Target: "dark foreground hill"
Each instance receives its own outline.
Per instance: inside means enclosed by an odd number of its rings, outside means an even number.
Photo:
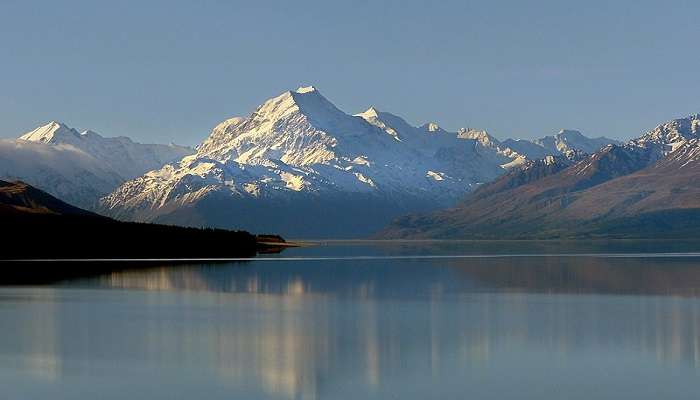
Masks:
[[[191,228],[141,223],[127,223],[100,216],[70,205],[40,190],[21,182],[12,183],[0,181],[0,215],[2,233],[0,259],[6,267],[12,261],[12,268],[3,268],[1,281],[7,281],[10,274],[20,275],[25,274],[18,266],[26,262],[17,260],[121,259],[163,259],[252,257],[259,251],[270,251],[270,246],[284,240],[275,236],[262,236],[260,240],[249,232]],[[72,274],[74,269],[82,268],[76,262],[59,264],[43,263],[49,265],[37,270],[35,264],[31,270],[37,273],[50,273],[57,276]],[[57,271],[48,271],[49,268],[60,268],[71,270]]]

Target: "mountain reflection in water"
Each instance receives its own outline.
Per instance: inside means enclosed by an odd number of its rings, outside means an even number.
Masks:
[[[179,266],[119,272],[48,288],[6,289],[0,292],[0,321],[9,328],[0,347],[2,362],[20,361],[14,372],[30,382],[39,395],[42,387],[55,389],[51,382],[72,382],[82,389],[109,376],[130,382],[123,390],[128,394],[195,394],[205,390],[208,398],[427,398],[460,398],[467,394],[480,398],[560,398],[565,387],[567,398],[613,398],[623,390],[635,398],[673,398],[698,388],[695,378],[700,357],[700,258],[505,257],[501,258],[386,260],[255,261],[225,264]],[[645,380],[646,388],[633,383]]]

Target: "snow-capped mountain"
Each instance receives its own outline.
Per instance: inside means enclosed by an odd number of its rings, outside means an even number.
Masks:
[[[524,156],[529,159],[541,159],[549,155],[554,155],[552,151],[549,150],[544,147],[529,140],[525,139],[507,139],[503,141],[503,145]],[[553,152],[556,154],[559,152]]]
[[[528,158],[527,154],[522,153],[508,146],[489,134],[486,130],[468,129],[462,128],[456,133],[459,138],[476,140],[483,146],[494,150],[498,153],[510,159],[508,163],[500,165],[507,170],[515,167],[523,166]]]
[[[603,137],[593,138],[589,138],[585,136],[580,132],[575,130],[562,129],[556,134],[532,140],[518,139],[507,139],[501,144],[525,156],[530,159],[538,159],[543,158],[547,155],[563,155],[567,152],[573,150],[591,154],[604,147],[610,144],[622,144],[615,140]]]
[[[615,158],[601,167],[618,176],[627,174],[653,165],[658,161],[665,159],[665,163],[670,159],[676,160],[676,164],[680,164],[685,157],[690,157],[690,163],[694,154],[693,149],[697,145],[700,134],[700,113],[683,118],[675,119],[662,124],[636,138],[630,140],[623,144],[608,145],[593,153],[589,159],[579,163],[577,167],[582,171],[592,169],[592,164],[602,159],[601,155],[613,154]]]
[[[18,139],[0,139],[0,179],[9,180],[21,180],[48,192],[72,204],[86,208],[94,208],[99,198],[109,193],[124,181],[192,153],[193,149],[172,145],[157,145],[136,143],[125,137],[105,138],[91,131],[80,132],[61,123],[53,121],[23,135]]]
[[[407,216],[397,220],[382,232],[382,237],[405,238],[551,238],[576,236],[599,237],[697,237],[700,230],[700,115],[692,115],[662,124],[623,145],[610,144],[588,156],[576,156],[569,162],[549,156],[540,162],[528,162],[522,169],[516,169],[471,193],[456,207],[431,213]],[[556,168],[543,168],[549,159]]]
[[[23,135],[18,139],[22,140],[57,145],[70,145],[94,157],[118,174],[124,180],[131,179],[151,170],[159,168],[165,164],[178,160],[185,156],[193,153],[193,149],[184,146],[157,144],[145,144],[137,143],[125,136],[106,138],[91,130],[80,132],[59,122],[52,121],[48,124],[39,127]]]
[[[640,137],[632,140],[627,145],[631,147],[645,149],[653,153],[652,157],[656,159],[662,158],[700,136],[700,114],[695,114],[684,118],[675,119],[660,125],[649,131]]]
[[[198,148],[196,154],[127,182],[103,199],[103,212],[122,218],[185,224],[215,226],[272,231],[286,235],[355,236],[369,233],[397,215],[405,212],[449,206],[476,185],[492,180],[504,172],[509,165],[524,162],[524,157],[497,144],[495,139],[447,132],[434,123],[415,128],[399,117],[373,108],[353,116],[338,109],[313,87],[303,87],[282,94],[265,102],[248,117],[227,119],[213,129],[209,136]]]
[[[562,154],[571,150],[578,150],[590,154],[610,144],[621,144],[620,142],[603,137],[595,138],[589,138],[585,136],[580,132],[576,130],[561,129],[556,135],[544,137],[533,141],[535,143],[554,153]]]
[[[70,145],[51,145],[23,140],[9,139],[0,139],[0,179],[8,181],[20,180],[42,189],[71,204],[85,208],[94,208],[98,199],[118,186],[124,180],[116,173],[107,167],[94,157]]]

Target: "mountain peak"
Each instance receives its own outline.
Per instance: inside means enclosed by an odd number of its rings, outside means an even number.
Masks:
[[[53,120],[50,122],[20,136],[20,139],[30,141],[48,143],[58,137],[79,137],[79,133],[74,129],[69,127],[64,123]]]
[[[458,132],[458,137],[465,139],[473,139],[479,141],[482,145],[487,146],[493,146],[501,144],[497,139],[492,136],[485,130],[479,130],[471,128],[460,128]]]
[[[295,92],[301,94],[309,93],[313,92],[317,92],[317,89],[313,86],[302,86],[298,88],[297,88]]]
[[[336,107],[320,94],[318,90],[311,85],[306,87],[300,87],[296,90],[290,90],[267,100],[257,108],[250,118],[261,122],[264,120],[272,121],[300,111],[305,114],[322,114],[325,112],[337,113],[338,111]]]
[[[286,91],[275,97],[267,100],[245,119],[238,118],[230,119],[218,125],[198,148],[198,156],[211,158],[223,162],[230,160],[243,163],[282,161],[288,164],[296,163],[303,165],[315,162],[324,162],[337,156],[333,149],[339,140],[356,140],[350,137],[373,135],[377,132],[362,121],[343,112],[327,99],[314,87],[309,86]]]
[[[557,135],[560,136],[573,136],[582,137],[583,135],[580,131],[576,130],[566,129],[561,129],[558,133]]]
[[[638,138],[630,140],[627,144],[633,146],[653,149],[657,157],[662,157],[679,149],[687,142],[700,136],[700,114],[692,114],[687,117],[674,119],[666,122],[647,132]]]
[[[43,126],[48,127],[61,128],[61,127],[65,128],[69,128],[65,123],[58,121],[54,120],[50,120],[46,125]]]
[[[431,132],[439,132],[444,130],[436,123],[434,122],[428,122],[423,125],[420,127],[426,131]]]
[[[375,106],[370,106],[367,110],[361,113],[355,115],[361,117],[364,119],[373,118],[378,118],[380,113],[381,112],[374,107]]]
[[[330,101],[325,97],[313,86],[299,87],[296,91],[288,92],[291,99],[291,103],[285,94],[277,98],[283,100],[281,104],[280,111],[286,107],[288,111],[293,111],[296,107],[302,113],[315,122],[323,124],[328,119],[335,120],[344,118],[348,116],[340,110]],[[269,101],[275,102],[275,98]]]

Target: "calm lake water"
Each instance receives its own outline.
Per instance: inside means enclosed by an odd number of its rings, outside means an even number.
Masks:
[[[424,242],[399,244],[329,243],[315,247],[293,249],[255,261],[174,266],[165,264],[43,286],[0,288],[0,398],[7,399],[497,399],[696,399],[700,394],[700,255],[688,254],[700,250],[698,245],[683,243],[624,242],[605,244]]]

